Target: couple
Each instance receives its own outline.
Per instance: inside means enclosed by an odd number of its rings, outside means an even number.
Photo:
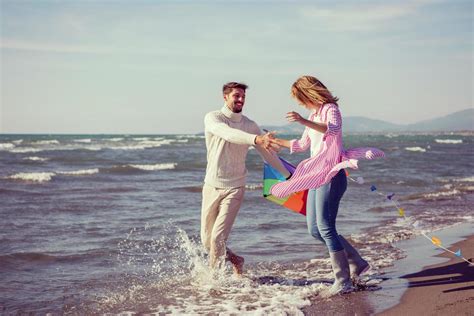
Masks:
[[[202,195],[201,228],[201,237],[203,245],[209,252],[209,261],[211,268],[222,265],[224,261],[229,261],[238,275],[242,274],[244,259],[226,247],[226,242],[242,202],[245,189],[246,174],[245,159],[250,146],[254,146],[263,158],[289,180],[273,186],[271,192],[274,196],[282,197],[301,190],[310,189],[307,202],[307,220],[308,230],[311,235],[324,243],[328,248],[335,279],[334,283],[330,290],[331,294],[348,292],[353,288],[351,279],[356,277],[368,270],[369,265],[349,243],[336,231],[336,218],[340,201],[346,189],[347,181],[344,168],[357,168],[357,157],[370,159],[383,156],[383,153],[375,149],[363,148],[345,151],[342,146],[342,121],[336,97],[317,79],[311,76],[302,76],[292,86],[291,93],[300,105],[311,111],[309,118],[305,119],[296,112],[288,112],[287,121],[300,123],[306,127],[300,140],[287,140],[276,138],[273,133],[262,133],[257,124],[242,114],[247,86],[241,83],[229,82],[223,86],[224,106],[219,110],[208,113],[205,117],[205,133],[207,152],[207,166]],[[291,153],[311,149],[311,157],[299,164],[293,175],[288,172],[274,153],[273,148],[288,147]]]

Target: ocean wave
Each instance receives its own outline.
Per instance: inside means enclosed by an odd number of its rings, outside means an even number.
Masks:
[[[40,152],[45,150],[43,149],[28,147],[21,147],[19,148],[18,147],[8,150],[9,152],[14,153],[35,153]]]
[[[57,140],[39,140],[41,141],[36,141],[31,144],[40,145],[55,145],[59,144],[59,141]]]
[[[56,172],[59,174],[66,175],[90,175],[94,174],[99,173],[99,169],[98,168],[95,168],[91,169],[86,169],[74,171],[60,171]]]
[[[462,192],[456,189],[452,189],[452,190],[436,192],[432,193],[424,194],[423,197],[425,198],[432,199],[436,199],[442,197],[449,197],[453,196],[458,195]]]
[[[34,172],[30,173],[18,173],[7,177],[8,179],[19,180],[35,182],[47,182],[51,180],[56,174],[52,172]]]
[[[474,176],[470,176],[472,177],[461,178],[455,179],[452,181],[459,182],[474,182]]]
[[[0,255],[0,264],[6,264],[4,265],[13,264],[18,264],[19,261],[35,263],[45,263],[49,262],[54,261],[54,256],[49,255],[44,253],[11,253],[13,254]]]
[[[90,139],[77,139],[75,140],[74,141],[74,142],[83,143],[91,143],[92,140]]]
[[[161,164],[129,164],[130,167],[146,171],[165,170],[175,169],[175,168],[177,165],[177,163],[163,163]]]
[[[70,263],[78,261],[81,261],[101,256],[105,256],[109,254],[108,252],[102,249],[92,249],[83,253],[69,254],[61,254],[63,255],[37,252],[22,252],[6,254],[0,255],[0,265],[6,265],[29,264],[35,265],[40,264],[49,264],[57,262],[63,262]]]
[[[68,150],[79,150],[83,149],[91,151],[99,151],[103,149],[101,146],[93,145],[95,146],[89,146],[81,148],[71,148]]]
[[[12,143],[15,143],[13,144],[18,145],[22,143],[23,141],[23,139],[19,139],[19,140],[12,141]]]
[[[449,200],[461,195],[471,192],[470,187],[460,186],[455,186],[448,184],[449,185],[444,185],[442,189],[438,191],[412,194],[406,196],[400,197],[400,201],[424,200],[428,201]]]
[[[435,139],[436,144],[437,143],[446,144],[459,144],[463,143],[463,140],[459,139]]]
[[[205,137],[205,135],[194,135],[190,134],[192,135],[178,135],[175,137],[180,138],[198,139],[204,139]]]
[[[136,144],[125,145],[119,146],[111,146],[107,148],[109,148],[115,150],[144,150],[144,149],[160,147],[163,145],[167,145],[171,144],[174,140],[165,139],[161,139],[163,140],[154,141],[150,140],[142,141]]]
[[[118,142],[124,140],[124,138],[111,138],[109,139],[105,139],[105,140],[114,142]]]
[[[41,162],[49,160],[48,158],[45,158],[33,156],[31,157],[26,157],[22,159],[24,160],[39,161],[43,161]]]
[[[405,150],[415,152],[426,152],[426,149],[425,149],[421,147],[405,147]]]
[[[0,143],[0,150],[7,150],[12,149],[16,146],[14,144],[10,143]]]
[[[147,137],[139,137],[137,138],[132,138],[133,140],[138,141],[147,141],[151,138]]]

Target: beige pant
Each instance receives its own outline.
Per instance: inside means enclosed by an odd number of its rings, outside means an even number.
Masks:
[[[222,262],[226,255],[226,243],[236,217],[243,199],[245,188],[241,187],[228,189],[217,188],[204,184],[202,195],[201,228],[201,239],[204,246],[209,252],[211,265],[215,266],[217,262]]]

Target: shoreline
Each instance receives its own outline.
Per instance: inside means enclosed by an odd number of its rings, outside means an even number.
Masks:
[[[365,290],[327,299],[311,298],[311,305],[301,309],[305,315],[381,315],[385,316],[400,315],[446,315],[446,310],[443,311],[443,306],[450,307],[454,306],[447,314],[466,315],[474,315],[471,310],[474,303],[474,295],[469,293],[474,287],[474,267],[457,257],[431,244],[422,236],[397,243],[397,247],[405,251],[406,257],[395,262],[393,266],[383,269],[380,276],[384,281],[374,287],[369,287]],[[462,249],[464,258],[474,258],[474,223],[467,223],[450,227],[436,232],[436,236],[442,240],[445,247],[451,250]],[[439,299],[442,294],[444,299]],[[446,293],[442,291],[450,291]]]
[[[472,307],[474,303],[474,264],[470,264],[445,251],[435,257],[449,259],[442,263],[426,266],[419,272],[406,274],[400,277],[408,280],[408,287],[398,304],[378,314],[382,316],[409,315],[419,315],[423,314],[436,315],[474,315],[474,311]],[[450,246],[451,250],[462,249],[464,257],[472,262],[474,257],[474,234],[471,234],[461,241],[455,243]]]

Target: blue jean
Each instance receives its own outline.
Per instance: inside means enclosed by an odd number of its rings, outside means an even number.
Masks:
[[[308,231],[311,236],[325,243],[330,252],[336,252],[344,249],[339,239],[336,227],[336,219],[340,201],[347,187],[347,180],[344,168],[335,175],[330,182],[316,189],[309,190],[307,198],[307,204],[306,215]]]

